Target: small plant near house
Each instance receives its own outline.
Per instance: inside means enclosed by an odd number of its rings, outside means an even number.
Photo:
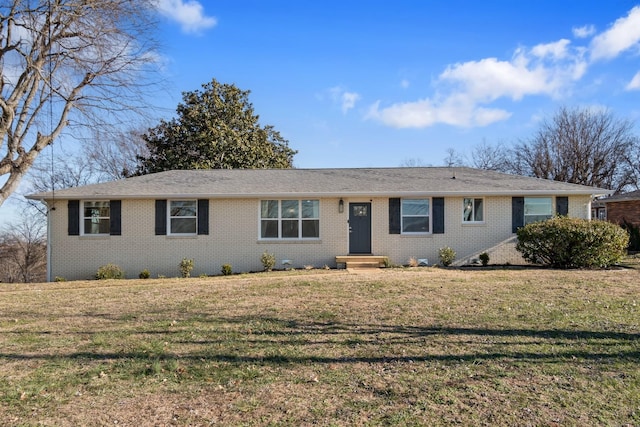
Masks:
[[[147,269],[143,269],[139,274],[139,278],[142,279],[149,279],[151,275],[150,271]]]
[[[54,279],[55,282],[66,282],[66,279],[65,278],[60,276],[56,276]]]
[[[185,278],[189,278],[194,267],[194,261],[191,259],[183,258],[179,265],[180,272],[182,277]]]
[[[97,272],[95,276],[97,280],[116,279],[125,279],[124,271],[117,265],[110,263],[98,268]]]
[[[418,260],[414,257],[410,257],[408,261],[408,266],[411,267],[418,267],[419,265],[419,264]]]
[[[276,263],[276,259],[274,254],[272,253],[268,253],[266,250],[261,256],[261,262],[264,268],[264,271],[272,271],[272,270]]]
[[[221,268],[221,274],[225,276],[232,275],[232,265],[230,264],[223,264]]]
[[[484,252],[479,255],[479,259],[484,267],[486,267],[489,263],[490,257],[488,253],[486,252]]]
[[[451,265],[455,259],[456,255],[456,253],[452,248],[448,247],[444,247],[439,249],[439,255],[440,263],[444,266],[446,267]]]

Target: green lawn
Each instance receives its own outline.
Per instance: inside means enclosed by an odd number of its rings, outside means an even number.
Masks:
[[[208,278],[102,281],[20,285],[0,284],[0,425],[127,425],[337,425],[423,425],[640,426],[640,270],[632,268],[602,271],[564,271],[541,269],[413,269],[386,269],[357,275],[343,271],[296,271]]]

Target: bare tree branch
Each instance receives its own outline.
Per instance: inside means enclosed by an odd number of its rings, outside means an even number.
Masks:
[[[638,138],[633,133],[633,122],[616,118],[608,111],[589,109],[575,109],[561,108],[551,120],[544,121],[538,131],[530,140],[520,142],[515,145],[510,158],[510,165],[513,171],[525,175],[597,187],[612,189],[618,192],[637,185],[638,181],[634,178],[632,154],[638,150]]]
[[[20,221],[6,226],[0,234],[0,281],[9,282],[27,282],[44,281],[46,277],[46,254],[45,217],[37,213],[25,212]]]
[[[152,0],[59,0],[30,2],[14,0],[0,6],[0,179],[0,206],[14,191],[39,154],[69,126],[103,127],[132,111],[143,112],[144,93],[149,83],[148,74],[156,63],[155,42],[152,37],[155,26]]]
[[[443,160],[445,166],[450,167],[464,166],[466,163],[464,155],[460,153],[453,148],[449,147],[446,151],[447,155]]]
[[[511,172],[508,162],[508,158],[510,150],[502,143],[498,143],[494,145],[489,144],[485,139],[481,143],[473,147],[471,155],[472,159],[471,163],[474,168],[503,172]]]

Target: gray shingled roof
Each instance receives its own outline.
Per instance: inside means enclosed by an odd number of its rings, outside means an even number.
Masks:
[[[138,198],[173,198],[192,197],[196,198],[287,197],[346,197],[351,196],[380,197],[504,195],[602,195],[612,193],[607,190],[560,182],[505,174],[496,172],[463,167],[420,167],[416,168],[369,168],[313,169],[176,170],[96,184],[54,191],[57,199],[107,198],[127,199]],[[52,199],[53,193],[48,192],[28,195],[32,199]]]
[[[640,200],[640,189],[635,191],[618,194],[605,198],[600,200],[605,203],[611,202],[632,201]]]

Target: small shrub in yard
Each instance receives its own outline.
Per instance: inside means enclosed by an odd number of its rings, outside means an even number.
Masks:
[[[481,262],[483,266],[487,266],[489,262],[490,258],[488,253],[486,252],[484,252],[479,255],[479,259]]]
[[[139,278],[142,279],[149,279],[151,275],[150,271],[147,269],[143,269],[139,274]]]
[[[261,256],[261,262],[264,268],[264,271],[271,271],[275,265],[276,261],[275,255],[272,253],[268,253],[266,250]]]
[[[408,261],[408,266],[411,267],[418,267],[419,263],[417,259],[414,257],[410,257]]]
[[[221,271],[223,275],[227,276],[232,274],[232,266],[229,264],[223,264],[221,268]]]
[[[95,276],[97,280],[113,279],[124,279],[124,271],[118,266],[114,264],[110,263],[99,267]]]
[[[54,279],[55,282],[66,282],[66,279],[65,278],[60,276],[56,276]]]
[[[180,262],[179,267],[181,274],[182,278],[189,278],[194,267],[194,262],[192,259],[182,258],[184,259]]]
[[[518,242],[515,248],[522,253],[524,259],[531,263],[559,268],[606,268],[619,262],[625,257],[627,247],[629,243],[629,234],[618,225],[606,221],[577,219],[562,216],[526,225],[517,231]]]
[[[452,248],[448,247],[444,247],[439,249],[439,258],[442,265],[446,267],[451,265],[455,259],[456,255],[456,253]]]

